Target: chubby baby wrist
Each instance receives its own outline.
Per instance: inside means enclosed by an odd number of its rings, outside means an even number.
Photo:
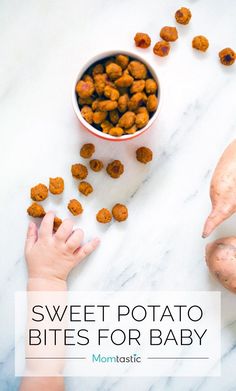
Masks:
[[[29,275],[27,285],[27,290],[30,291],[63,291],[67,290],[67,283],[66,281],[59,278],[54,277],[50,276],[33,276]]]

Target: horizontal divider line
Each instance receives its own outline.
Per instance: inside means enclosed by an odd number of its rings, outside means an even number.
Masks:
[[[175,357],[147,357],[147,359],[209,359],[209,357],[184,357],[179,356]]]
[[[28,360],[33,359],[68,359],[83,360],[88,358],[86,357],[26,357],[24,358]]]

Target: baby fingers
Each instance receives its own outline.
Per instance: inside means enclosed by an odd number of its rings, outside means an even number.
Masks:
[[[47,212],[41,223],[39,231],[39,237],[42,238],[47,238],[52,236],[53,229],[54,213],[52,212]]]
[[[56,240],[64,242],[66,242],[69,237],[72,233],[73,229],[73,223],[71,220],[67,219],[65,219],[58,229],[54,236]]]
[[[30,221],[28,228],[26,240],[25,246],[25,250],[26,252],[32,248],[35,243],[37,239],[37,228],[35,223],[31,222]]]
[[[80,247],[83,240],[84,234],[82,230],[80,229],[76,229],[68,239],[66,242],[66,246],[69,251],[73,252],[77,250]]]
[[[78,263],[80,262],[89,255],[97,248],[100,243],[100,239],[98,238],[96,238],[92,240],[84,245],[75,252],[76,262]]]

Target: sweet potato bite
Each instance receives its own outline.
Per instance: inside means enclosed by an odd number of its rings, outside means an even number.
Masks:
[[[118,160],[114,160],[113,162],[109,163],[106,169],[107,173],[113,178],[115,179],[120,177],[123,174],[124,170],[124,165]]]
[[[35,202],[33,203],[32,203],[30,207],[27,210],[27,212],[31,217],[40,218],[44,217],[46,213],[45,212],[44,208],[40,205]]]
[[[126,206],[118,203],[119,204],[114,205],[114,207],[112,209],[112,214],[115,220],[118,220],[116,221],[121,222],[127,220],[128,216],[128,210]]]
[[[56,195],[61,194],[64,190],[64,182],[63,178],[59,177],[55,177],[57,178],[50,178],[49,181],[49,190],[52,194]]]
[[[31,199],[35,201],[41,201],[45,200],[48,196],[48,189],[46,185],[39,183],[41,184],[36,185],[35,187],[31,188]]]
[[[71,213],[75,216],[82,214],[83,210],[83,208],[81,204],[78,200],[74,199],[72,199],[68,204],[68,208]]]
[[[82,164],[78,163],[80,164],[73,164],[71,167],[71,172],[73,177],[81,180],[86,178],[88,174],[88,172],[87,167]]]
[[[145,33],[143,33],[137,32],[134,38],[135,44],[137,47],[144,48],[148,48],[151,44],[151,39],[149,35]]]
[[[236,57],[236,53],[230,48],[226,48],[222,50],[219,53],[220,62],[224,65],[228,66],[232,65],[235,61]]]
[[[99,210],[96,216],[97,221],[103,224],[109,223],[112,219],[112,215],[110,211],[108,209],[104,208],[100,210]]]
[[[146,164],[152,160],[153,156],[152,150],[147,147],[141,147],[137,149],[136,153],[136,157],[139,162]]]
[[[200,36],[195,36],[192,41],[192,47],[197,50],[205,52],[208,48],[209,46],[209,42],[207,38],[205,36],[199,35]]]
[[[189,23],[192,16],[190,9],[189,9],[185,7],[181,7],[181,8],[177,10],[175,14],[175,18],[177,22],[178,23],[183,25],[187,25]]]

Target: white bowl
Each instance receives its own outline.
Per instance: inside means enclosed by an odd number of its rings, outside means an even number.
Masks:
[[[143,58],[135,53],[122,50],[108,51],[96,55],[89,60],[82,68],[78,74],[75,81],[73,85],[72,96],[72,102],[74,110],[79,120],[86,130],[98,137],[111,141],[125,141],[139,136],[149,129],[156,119],[158,115],[160,110],[161,94],[161,90],[160,81],[153,67]],[[82,117],[80,109],[77,101],[76,90],[76,86],[78,82],[82,77],[89,67],[100,60],[103,60],[108,57],[112,57],[118,54],[123,54],[128,56],[133,59],[138,60],[145,64],[147,68],[151,74],[153,78],[157,83],[158,87],[158,105],[157,109],[153,115],[150,119],[147,125],[133,134],[129,134],[118,137],[115,137],[100,131],[91,125]]]

